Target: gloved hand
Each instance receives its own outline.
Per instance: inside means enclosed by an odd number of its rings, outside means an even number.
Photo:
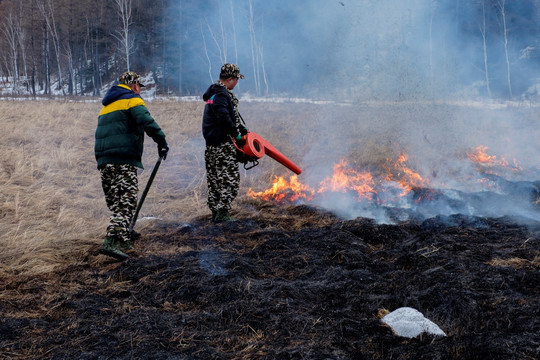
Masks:
[[[241,140],[236,140],[236,144],[239,148],[243,148],[246,143],[245,139],[243,138],[239,139]]]
[[[249,131],[246,127],[242,126],[240,126],[239,129],[240,133],[242,136],[246,135]]]
[[[166,145],[164,146],[158,146],[158,152],[159,156],[163,158],[163,160],[165,160],[167,156],[169,149],[170,148]]]
[[[235,142],[237,147],[242,148],[245,144],[246,143],[245,139],[242,138],[241,134],[240,134],[236,136]]]

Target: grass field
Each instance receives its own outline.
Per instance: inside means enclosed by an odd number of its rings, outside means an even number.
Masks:
[[[0,148],[0,276],[43,273],[63,264],[77,262],[84,258],[88,248],[102,242],[109,213],[106,207],[93,152],[94,134],[101,102],[15,101],[0,101],[0,130],[2,134]],[[147,104],[150,112],[165,132],[171,148],[169,156],[162,165],[146,199],[139,218],[153,217],[180,220],[207,213],[206,200],[206,183],[204,167],[204,142],[200,130],[203,104],[195,102],[155,101]],[[141,193],[157,158],[156,145],[146,136],[143,162],[146,170],[139,172],[139,186]],[[278,171],[278,165],[265,161],[257,171],[257,175],[269,178],[274,171]],[[257,178],[242,170],[242,194],[257,183]]]
[[[84,258],[88,248],[102,241],[108,217],[93,153],[94,133],[101,102],[97,100],[90,102],[32,101],[0,101],[0,130],[3,135],[0,145],[0,275],[26,273],[33,274],[46,272],[57,266]],[[419,105],[396,108],[384,106],[365,107],[307,104],[241,102],[240,109],[250,129],[262,135],[304,170],[302,177],[316,181],[328,175],[337,159],[345,155],[356,164],[373,164],[404,152],[412,153],[411,166],[426,174],[436,170],[441,174],[452,172],[451,160],[441,166],[441,153],[456,155],[457,149],[472,148],[480,144],[503,146],[503,152],[517,147],[507,140],[512,137],[523,139],[522,133],[534,139],[534,133],[523,128],[534,121],[534,108],[528,111],[512,124],[505,113],[496,109],[487,114],[474,108],[430,107],[421,110]],[[139,216],[188,221],[193,217],[208,213],[206,205],[206,184],[204,166],[204,141],[200,132],[203,102],[171,101],[147,102],[150,112],[166,133],[171,149],[169,156],[160,169]],[[241,198],[251,188],[262,190],[270,187],[273,176],[293,174],[279,164],[265,156],[257,168],[249,171],[241,170]],[[147,136],[143,161],[146,169],[140,172],[139,187],[142,192],[157,157],[156,145]],[[536,142],[525,138],[521,150],[525,155]]]
[[[522,226],[505,217],[489,218],[457,214],[381,225],[364,217],[344,218],[313,204],[277,204],[247,197],[248,190],[260,191],[271,187],[273,177],[294,174],[266,156],[254,170],[241,170],[241,189],[232,211],[238,221],[213,225],[206,204],[206,183],[200,126],[203,102],[153,101],[146,105],[165,132],[171,148],[167,161],[163,162],[142,209],[136,228],[142,235],[128,261],[116,262],[98,253],[109,218],[93,153],[94,135],[100,103],[96,102],[0,101],[0,359],[134,359],[254,359],[308,358],[315,359],[388,358],[445,359],[535,359],[538,352],[538,279],[540,225]],[[245,102],[239,106],[250,130],[259,133],[303,169],[299,181],[313,184],[329,174],[337,160],[344,157],[357,168],[375,170],[404,153],[409,154],[408,167],[438,183],[458,186],[468,175],[466,151],[483,144],[500,161],[500,154],[514,155],[522,165],[520,175],[536,176],[536,125],[538,117],[534,109],[486,110],[473,107],[410,104],[372,105]],[[442,327],[449,336],[441,338],[424,335],[413,339],[399,338],[380,322],[379,313],[404,306],[413,306]],[[148,137],[143,160],[146,169],[140,172],[139,187],[142,192],[157,157],[157,147]],[[508,182],[538,196],[537,182]],[[342,208],[340,192],[327,194]],[[409,208],[387,209],[399,215],[408,213]],[[508,175],[515,176],[512,166]]]
[[[0,271],[5,274],[46,272],[62,263],[77,261],[84,257],[88,247],[102,241],[108,217],[93,153],[94,135],[100,101],[88,102],[30,101],[0,101],[0,130],[3,135],[0,144],[0,247]],[[345,155],[356,164],[373,164],[404,152],[411,152],[411,166],[425,173],[436,172],[446,174],[454,170],[451,163],[459,149],[473,148],[479,144],[503,146],[503,152],[518,147],[508,142],[513,138],[534,137],[534,133],[523,128],[534,121],[534,108],[523,114],[518,122],[510,122],[505,112],[496,109],[487,114],[474,108],[430,107],[420,109],[420,104],[403,108],[383,106],[363,107],[288,103],[282,104],[247,102],[240,104],[240,109],[250,129],[262,135],[304,170],[302,177],[316,181],[328,175],[334,162]],[[203,103],[183,101],[152,101],[147,104],[151,113],[166,133],[171,149],[169,156],[160,169],[140,214],[140,218],[147,216],[178,220],[206,214],[206,183],[204,167],[204,141],[200,132]],[[279,164],[265,156],[257,168],[249,171],[241,170],[241,197],[251,188],[262,190],[268,188],[274,176],[293,174]],[[139,189],[143,189],[157,157],[156,145],[147,136],[143,161],[146,168],[139,176]],[[520,150],[525,154],[535,142],[525,138]],[[441,150],[453,157],[441,166]],[[534,156],[527,159],[534,163]]]

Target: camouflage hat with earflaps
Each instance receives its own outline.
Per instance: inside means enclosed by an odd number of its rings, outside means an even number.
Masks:
[[[239,68],[236,64],[232,64],[228,63],[229,64],[225,64],[221,67],[220,78],[221,78],[225,79],[231,77],[235,77],[241,79],[245,79],[244,75],[240,73],[240,69]]]
[[[146,86],[140,82],[140,76],[136,73],[132,71],[127,71],[122,74],[119,78],[119,82],[120,84],[131,85],[138,83],[139,83],[141,87],[142,87]]]

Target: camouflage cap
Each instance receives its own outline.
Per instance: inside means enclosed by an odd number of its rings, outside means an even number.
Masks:
[[[224,78],[225,79],[231,77],[235,77],[240,79],[244,79],[245,77],[240,72],[239,68],[236,64],[232,64],[228,63],[226,64],[225,64],[221,67],[220,78]]]
[[[139,83],[141,87],[142,87],[146,86],[144,85],[140,82],[140,76],[136,73],[132,71],[127,71],[122,74],[119,78],[119,82],[120,84],[131,85],[138,83]]]

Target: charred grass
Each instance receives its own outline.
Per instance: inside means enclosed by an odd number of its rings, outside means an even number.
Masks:
[[[0,358],[12,359],[482,359],[537,359],[540,353],[539,224],[520,225],[510,218],[476,218],[462,215],[438,216],[424,220],[379,224],[364,218],[345,220],[318,207],[305,205],[281,205],[239,197],[233,214],[237,221],[213,225],[206,209],[203,148],[199,133],[201,105],[197,103],[153,102],[147,106],[167,134],[171,148],[143,208],[137,230],[142,233],[129,260],[119,263],[98,254],[108,216],[91,150],[98,103],[0,102],[2,141],[0,209]],[[307,105],[246,104],[245,117],[254,119],[259,131],[296,162],[298,152],[308,153],[310,143],[320,140],[313,129],[325,108]],[[395,336],[379,319],[385,312],[404,306],[416,308],[446,331],[447,337],[421,336],[412,340]],[[243,187],[266,188],[272,176],[284,172],[269,161],[243,174]],[[142,189],[157,155],[154,145],[148,140],[144,163],[147,168],[139,177]],[[380,142],[357,156],[359,162],[395,150]],[[300,138],[299,122],[311,124]],[[309,170],[308,159],[302,169]]]

